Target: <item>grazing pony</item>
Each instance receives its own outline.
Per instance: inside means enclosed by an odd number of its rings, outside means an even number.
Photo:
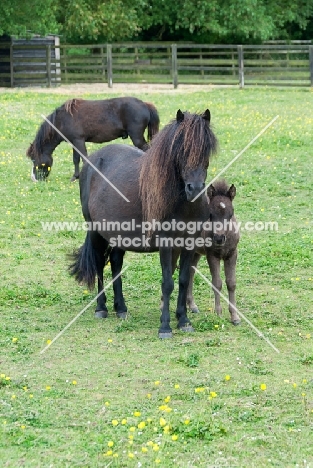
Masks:
[[[149,149],[145,152],[127,145],[109,145],[94,153],[83,167],[79,181],[82,209],[84,217],[91,227],[87,234],[83,246],[74,254],[70,272],[80,282],[85,282],[90,289],[94,286],[96,275],[98,279],[98,296],[95,316],[103,318],[107,316],[106,296],[103,290],[103,269],[110,256],[113,279],[121,270],[125,251],[144,252],[159,251],[162,271],[162,291],[164,300],[160,321],[159,338],[168,338],[172,336],[170,324],[169,299],[174,287],[172,275],[172,263],[177,251],[180,259],[179,289],[176,312],[178,328],[184,331],[193,331],[192,327],[187,315],[186,303],[191,264],[195,248],[193,240],[201,235],[202,224],[208,217],[208,207],[205,192],[194,201],[192,200],[204,190],[210,155],[217,149],[217,140],[210,126],[210,113],[207,109],[202,115],[178,111],[175,119],[167,125],[155,136]],[[127,310],[123,296],[121,278],[119,277],[113,282],[114,294],[114,307],[118,316],[124,318]]]
[[[236,310],[235,292],[236,286],[236,272],[237,248],[240,236],[232,202],[236,194],[236,189],[233,184],[229,187],[224,180],[220,180],[209,186],[207,192],[209,203],[208,207],[209,211],[208,225],[204,224],[205,230],[203,230],[202,235],[211,239],[212,245],[207,248],[197,249],[191,266],[197,267],[201,255],[205,255],[211,272],[213,289],[215,298],[215,305],[214,309],[217,314],[221,316],[222,308],[220,302],[220,292],[222,288],[222,282],[220,274],[220,262],[223,261],[225,274],[226,284],[228,292],[229,308],[232,324],[237,325],[241,322]],[[193,297],[193,280],[195,272],[194,268],[191,268],[190,279],[187,296],[187,304],[191,311],[197,313],[199,311]]]
[[[48,176],[53,162],[52,154],[54,150],[64,139],[62,135],[73,144],[73,160],[75,171],[71,180],[73,181],[79,178],[79,166],[81,153],[87,158],[87,152],[85,142],[102,143],[111,141],[121,137],[125,139],[129,136],[135,146],[145,151],[149,148],[144,136],[145,129],[148,128],[147,138],[149,142],[159,130],[159,115],[154,105],[132,97],[122,97],[95,101],[79,99],[73,99],[66,102],[46,118],[52,125],[45,120],[40,127],[33,142],[28,149],[26,154],[33,161],[32,180],[44,179]]]

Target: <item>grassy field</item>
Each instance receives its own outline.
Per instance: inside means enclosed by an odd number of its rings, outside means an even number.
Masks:
[[[210,108],[215,132],[219,140],[219,152],[209,166],[208,182],[278,114],[278,119],[224,174],[228,182],[236,184],[237,194],[234,203],[237,217],[241,222],[278,221],[278,231],[242,231],[237,272],[237,303],[239,310],[279,349],[278,354],[244,322],[238,328],[230,325],[226,303],[221,320],[212,313],[213,295],[205,280],[195,275],[195,296],[201,313],[191,318],[196,332],[186,335],[175,329],[175,317],[172,313],[173,339],[158,340],[160,284],[161,277],[158,254],[125,254],[125,264],[129,266],[123,277],[125,295],[129,310],[127,321],[119,322],[113,312],[103,321],[93,319],[94,304],[43,354],[38,354],[95,296],[69,276],[67,255],[83,243],[84,232],[44,232],[41,227],[41,221],[82,221],[78,183],[69,183],[73,168],[70,148],[64,142],[55,150],[53,167],[48,182],[33,184],[30,179],[30,163],[24,155],[42,120],[41,114],[47,115],[67,99],[69,95],[28,91],[4,92],[0,94],[0,248],[1,266],[0,311],[0,459],[5,467],[290,467],[313,467],[313,403],[312,200],[312,172],[313,93],[307,89],[217,89],[185,93],[179,90],[164,94],[139,92],[135,95],[158,106],[162,126],[174,117],[178,108],[195,112]],[[209,278],[207,263],[203,258],[198,268]],[[103,93],[84,95],[88,99],[110,97]],[[112,292],[110,287],[107,300],[112,307]],[[175,287],[172,303],[173,313],[177,291]],[[91,152],[97,146],[87,145]],[[106,281],[111,278],[107,268]]]

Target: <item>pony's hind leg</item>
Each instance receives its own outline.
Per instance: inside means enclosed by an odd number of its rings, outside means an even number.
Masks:
[[[91,232],[91,239],[93,246],[95,250],[95,259],[98,281],[98,293],[97,304],[95,312],[95,318],[106,318],[108,315],[108,310],[106,304],[106,297],[104,289],[103,272],[105,266],[108,260],[109,253],[110,249],[108,242],[103,238],[96,232]]]
[[[236,304],[235,296],[236,282],[236,271],[237,249],[231,257],[224,261],[224,266],[226,282],[227,287],[228,291],[229,306],[229,310],[231,318],[231,323],[234,325],[240,325],[240,318],[237,311]]]
[[[122,288],[122,279],[120,275],[119,275],[122,269],[123,265],[123,259],[125,251],[117,248],[113,248],[110,254],[110,259],[113,282],[114,298],[114,309],[116,313],[118,318],[125,319],[127,315],[127,309],[123,295]],[[116,278],[117,274],[119,276]]]
[[[71,179],[72,182],[78,179],[80,174],[79,167],[81,156],[82,153],[86,158],[87,156],[87,152],[85,142],[84,140],[73,140],[73,147],[74,145],[73,151],[73,155],[74,173]],[[84,159],[82,157],[83,161],[84,163]]]
[[[197,267],[197,265],[199,261],[201,256],[199,253],[195,252],[194,255],[191,266],[190,271],[190,276],[187,294],[187,305],[189,309],[190,309],[192,313],[199,313],[199,309],[194,300],[193,291],[193,285],[194,281],[195,269],[192,267]]]

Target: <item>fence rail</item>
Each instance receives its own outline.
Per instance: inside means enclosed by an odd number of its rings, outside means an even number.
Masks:
[[[313,44],[300,44],[226,45],[150,43],[130,43],[87,45],[27,45],[27,43],[17,45],[0,43],[0,86],[25,86],[29,85],[54,86],[61,83],[102,82],[112,87],[114,83],[172,83],[175,89],[179,84],[229,84],[243,86],[250,85],[313,86]]]

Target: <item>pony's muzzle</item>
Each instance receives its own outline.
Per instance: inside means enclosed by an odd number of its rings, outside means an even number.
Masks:
[[[185,188],[186,195],[187,197],[187,201],[190,201],[198,195],[205,187],[205,183],[204,182],[202,183],[197,183],[199,184],[191,183],[186,183]]]
[[[216,246],[221,247],[225,244],[226,240],[226,235],[224,234],[214,234],[213,237],[213,244]]]

